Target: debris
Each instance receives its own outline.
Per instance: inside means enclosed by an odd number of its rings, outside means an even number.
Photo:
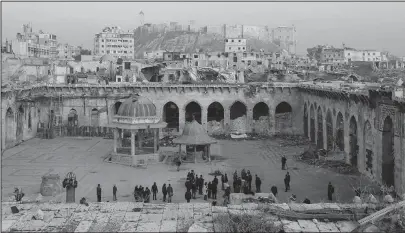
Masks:
[[[43,220],[44,218],[44,214],[42,210],[40,209],[38,210],[37,211],[33,216],[32,219],[35,220]]]
[[[378,202],[376,198],[371,194],[370,194],[368,198],[368,202],[373,204],[377,204]]]
[[[361,198],[359,196],[355,196],[353,199],[353,203],[357,204],[361,204],[362,202]]]
[[[389,203],[393,203],[394,201],[394,200],[391,195],[386,195],[384,198],[384,202]]]

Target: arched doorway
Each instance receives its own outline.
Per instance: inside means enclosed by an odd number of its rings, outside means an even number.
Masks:
[[[167,124],[167,127],[165,128],[172,129],[176,129],[178,132],[179,128],[179,110],[178,106],[174,103],[173,102],[169,102],[165,104],[163,108],[163,122],[164,120]]]
[[[68,114],[68,135],[71,136],[76,136],[77,134],[78,120],[77,111],[75,109],[71,109]]]
[[[115,116],[118,112],[120,105],[121,107],[122,102],[119,101],[115,103],[114,106],[114,114]]]
[[[304,124],[304,133],[305,137],[308,137],[308,114],[307,105],[305,102],[304,107],[304,118],[303,116]]]
[[[92,136],[96,136],[98,134],[99,120],[99,110],[98,112],[97,108],[93,108],[91,112],[91,134]]]
[[[14,119],[14,115],[13,111],[10,107],[7,109],[6,116],[6,123],[5,121],[6,129],[6,133],[5,135],[6,139],[6,143],[12,141],[13,141],[13,135],[16,135],[16,132],[14,130],[14,126],[15,124]]]
[[[311,105],[310,110],[310,138],[311,142],[315,143],[315,112],[314,107],[315,106]]]
[[[357,165],[359,148],[358,143],[358,135],[357,124],[356,120],[354,116],[352,116],[350,120],[349,130],[350,142],[350,159],[351,165],[357,167],[358,163]]]
[[[394,186],[395,188],[395,167],[394,144],[394,133],[393,122],[390,116],[387,116],[384,121],[383,131],[382,136],[382,181],[389,187]]]
[[[344,125],[343,116],[341,112],[338,112],[337,116],[336,125],[336,145],[340,151],[344,151]]]
[[[222,133],[224,130],[224,109],[222,105],[218,102],[213,102],[208,106],[207,113],[207,118],[208,124],[207,129],[209,134],[216,133]]]
[[[267,104],[263,102],[260,102],[256,104],[253,109],[253,128],[254,132],[259,133],[267,133],[269,130],[270,121],[269,120],[269,108]]]
[[[246,118],[247,109],[246,105],[240,102],[241,101],[236,101],[230,108],[231,132],[232,131],[243,133],[245,133],[247,128],[247,116]]]
[[[372,130],[371,125],[369,121],[366,121],[364,128],[364,136],[365,158],[365,167],[366,171],[372,175],[373,175],[373,156],[374,158],[373,147],[374,143]]]
[[[16,138],[17,142],[22,141],[23,139],[23,122],[24,110],[22,106],[20,105],[17,112],[17,121]]]
[[[318,132],[317,133],[317,145],[318,149],[322,149],[324,148],[323,143],[324,142],[323,137],[323,117],[321,108],[319,105],[317,113],[317,115]]]
[[[292,109],[291,105],[286,102],[282,102],[276,106],[275,113],[276,132],[283,132],[283,131],[291,129],[292,125]]]
[[[185,109],[185,118],[186,122],[192,122],[194,116],[197,122],[201,124],[201,106],[197,103],[193,101],[188,104],[187,105]]]
[[[333,127],[332,114],[330,110],[327,111],[326,119],[326,123],[327,139],[327,150],[332,150],[334,145]]]

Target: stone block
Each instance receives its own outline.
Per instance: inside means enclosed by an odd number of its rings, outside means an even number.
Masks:
[[[112,213],[106,213],[98,212],[95,218],[95,222],[102,223],[107,223],[109,221],[111,214]]]
[[[337,221],[339,222],[335,222],[335,224],[340,231],[343,232],[350,232],[358,226],[358,223],[350,221]]]
[[[285,232],[299,232],[303,231],[303,230],[299,224],[297,223],[299,222],[291,221],[282,220],[283,228]]]
[[[226,213],[228,212],[228,208],[223,206],[212,206],[212,213]]]
[[[165,209],[178,209],[179,208],[179,204],[177,203],[168,203],[165,205]]]
[[[237,205],[231,204],[233,205],[228,205],[228,209],[233,209],[242,210],[243,209],[242,205]]]
[[[136,232],[159,232],[161,226],[161,222],[139,222],[137,226]]]
[[[242,215],[246,213],[246,212],[245,210],[237,209],[229,209],[228,212],[229,214],[234,215]]]
[[[163,218],[161,219],[170,221],[177,220],[178,216],[178,209],[172,209],[174,210],[169,209],[165,209],[163,213]]]
[[[177,223],[177,232],[187,232],[190,227],[194,222],[194,220],[192,219],[185,219],[183,220],[178,220]]]
[[[111,214],[109,222],[117,222],[124,221],[124,218],[126,214],[126,212],[125,212],[119,211],[121,212],[115,212]]]
[[[82,205],[82,204],[78,206],[74,211],[75,212],[88,212],[90,210],[90,206]]]
[[[120,228],[119,232],[136,232],[137,230],[138,223],[136,222],[125,222],[125,224],[124,222]]]
[[[9,230],[16,221],[17,220],[2,220],[2,230],[1,230],[2,232],[9,231]]]
[[[176,232],[177,230],[177,221],[172,221],[174,220],[169,221],[163,220],[159,232]]]
[[[55,211],[60,209],[60,205],[58,204],[52,204],[45,202],[47,203],[41,203],[39,206],[39,208],[43,211]]]
[[[89,203],[89,211],[101,211],[101,210],[103,203],[99,203],[97,202],[95,203]]]
[[[194,209],[194,207],[193,203],[179,203],[179,209]]]
[[[163,215],[161,214],[141,214],[140,221],[141,222],[155,222],[157,223],[162,221],[163,217]]]
[[[40,220],[30,220],[32,221],[27,221],[27,223],[22,230],[23,231],[30,231],[28,232],[37,231],[41,231],[46,227],[46,223],[44,221]]]
[[[65,218],[53,218],[48,224],[48,226],[53,227],[59,227],[63,225],[67,222],[67,219]]]
[[[94,221],[88,232],[101,232],[106,228],[107,222],[98,222]]]
[[[129,203],[130,202],[115,202],[117,203],[112,203],[113,205],[113,210],[116,211],[127,211]]]
[[[20,212],[21,213],[13,214],[9,214],[5,216],[2,216],[3,220],[15,220],[20,221],[20,219],[23,219],[26,215],[26,213]]]
[[[379,228],[378,227],[374,225],[370,225],[370,226],[363,230],[363,232],[381,232]]]
[[[197,223],[194,223],[193,226],[192,224],[188,230],[188,232],[211,232],[211,231],[201,224]],[[213,233],[213,228],[212,231]]]
[[[341,210],[341,209],[338,204],[334,203],[321,203],[320,206],[321,204],[324,209],[337,210]]]
[[[156,209],[163,209],[165,208],[165,204],[160,204],[148,203],[144,203],[143,206],[144,209],[151,209],[149,208]]]
[[[301,228],[302,228],[303,232],[319,232],[319,230],[314,222],[310,220],[299,220],[297,221]]]
[[[143,208],[142,210],[142,214],[163,214],[164,210],[163,208]]]
[[[194,203],[193,206],[194,210],[203,209],[207,209],[211,208],[211,204],[209,203]]]
[[[124,220],[126,222],[136,222],[140,219],[141,213],[139,212],[126,212],[126,214]]]
[[[270,208],[274,207],[274,208],[287,211],[291,209],[290,208],[288,204],[284,203],[278,203],[276,204],[270,204],[269,206]]]
[[[58,174],[47,174],[49,175],[44,175],[42,178],[42,182],[40,186],[40,192],[42,196],[54,196],[60,194],[62,191],[62,189],[60,177]]]
[[[257,209],[259,205],[255,203],[243,203],[242,206],[243,209],[253,210]]]
[[[75,232],[87,232],[90,228],[93,223],[93,221],[81,221],[77,227],[76,226]]]
[[[335,224],[331,222],[326,223],[324,222],[319,222],[319,220],[316,224],[320,232],[339,232],[339,230]]]

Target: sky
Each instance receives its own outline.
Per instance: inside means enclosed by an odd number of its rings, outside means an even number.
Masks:
[[[405,2],[359,2],[355,3],[321,2],[216,2],[73,2],[2,2],[2,39],[4,44],[5,39],[15,39],[17,33],[22,31],[22,25],[31,21],[34,31],[41,29],[45,32],[56,34],[59,42],[80,45],[93,50],[93,39],[95,34],[100,32],[106,26],[119,26],[125,30],[132,30],[140,25],[139,11],[143,11],[145,15],[145,23],[161,23],[173,21],[183,23],[193,20],[199,25],[242,24],[274,27],[295,25],[297,30],[297,52],[302,55],[306,54],[306,49],[321,44],[326,44],[341,48],[343,43],[349,47],[360,49],[374,49],[382,51],[388,51],[392,54],[399,56],[405,56]]]

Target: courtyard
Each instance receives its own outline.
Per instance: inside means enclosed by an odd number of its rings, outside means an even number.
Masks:
[[[175,166],[163,163],[155,164],[150,164],[146,168],[137,168],[104,162],[104,158],[113,150],[113,140],[97,138],[59,138],[47,140],[37,138],[24,142],[18,146],[5,151],[2,157],[2,191],[3,201],[7,201],[16,187],[21,187],[27,199],[34,201],[40,191],[41,177],[47,174],[59,174],[62,181],[68,172],[75,172],[78,182],[78,187],[76,191],[76,203],[84,196],[90,202],[96,202],[96,188],[99,183],[102,188],[102,201],[112,201],[112,188],[115,183],[118,189],[117,195],[118,201],[134,201],[133,192],[135,185],[140,185],[151,188],[153,181],[157,183],[159,191],[157,201],[150,201],[154,203],[162,203],[161,187],[164,183],[172,185],[174,190],[173,202],[184,202],[186,173],[192,169],[199,175],[203,175],[205,181],[211,181],[214,177],[208,174],[218,169],[227,173],[231,187],[234,170],[238,170],[238,175],[243,168],[251,171],[253,177],[252,188],[255,192],[254,177],[256,173],[262,180],[262,192],[269,192],[272,185],[278,186],[278,200],[285,203],[292,194],[296,194],[298,202],[302,202],[305,198],[309,198],[312,202],[327,202],[327,184],[331,181],[335,188],[335,201],[342,202],[351,202],[355,194],[352,188],[359,185],[363,186],[371,184],[366,178],[354,175],[344,175],[325,169],[316,167],[294,160],[293,156],[303,152],[305,148],[300,146],[288,147],[282,147],[275,140],[241,141],[220,140],[212,149],[213,156],[219,155],[220,160],[209,163],[184,163],[178,173]],[[288,170],[291,175],[291,191],[285,193],[283,181],[286,171],[281,170],[281,155],[286,155]],[[43,197],[44,201],[53,199],[65,202],[66,192],[54,197]],[[197,195],[197,199],[190,202],[204,202],[203,197]],[[218,193],[219,201],[222,202],[223,190]]]

